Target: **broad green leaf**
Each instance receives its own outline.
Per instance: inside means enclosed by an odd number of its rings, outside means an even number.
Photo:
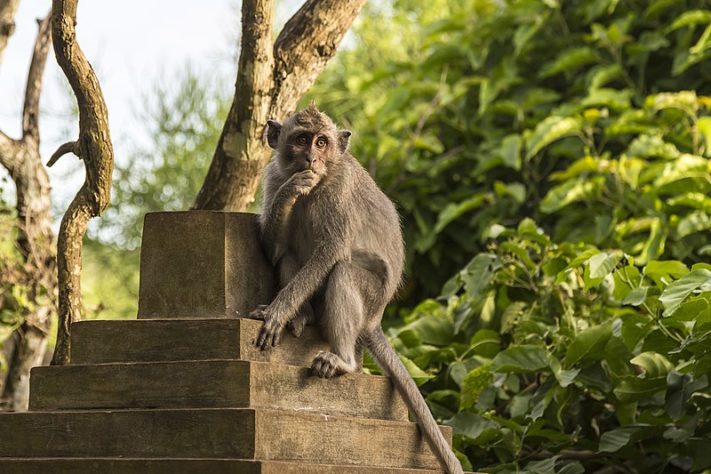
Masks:
[[[469,345],[472,352],[479,355],[490,358],[494,357],[499,351],[501,347],[501,337],[497,332],[489,329],[480,329],[472,336],[469,342]]]
[[[633,289],[625,296],[621,302],[624,305],[639,306],[643,304],[646,300],[648,296],[649,291],[650,287],[638,287]]]
[[[698,118],[696,125],[698,132],[703,136],[705,144],[705,156],[711,155],[711,117],[707,116]]]
[[[684,216],[679,222],[677,228],[677,237],[680,239],[697,232],[705,231],[711,228],[711,216],[703,211],[696,211]]]
[[[566,207],[575,202],[586,200],[593,198],[600,193],[602,182],[600,179],[577,179],[567,181],[551,189],[540,203],[540,211],[546,214],[550,214]]]
[[[461,385],[460,410],[472,408],[476,403],[480,394],[488,387],[492,384],[493,376],[489,365],[482,365],[469,372],[464,378]]]
[[[678,280],[670,284],[662,293],[659,299],[664,307],[664,316],[668,317],[674,314],[684,300],[695,291],[701,289],[707,289],[711,288],[711,270],[705,269],[696,269],[688,273]]]
[[[488,285],[492,277],[493,273],[501,267],[501,263],[496,255],[489,253],[481,253],[472,259],[461,273],[461,276],[464,283],[465,289],[470,296],[475,297],[480,296]]]
[[[657,110],[672,108],[680,109],[692,116],[694,116],[698,108],[698,102],[696,93],[693,91],[680,91],[678,92],[667,92],[661,93],[647,97],[645,102],[645,106]]]
[[[563,72],[571,72],[576,70],[581,67],[589,64],[598,62],[601,59],[599,53],[594,49],[587,46],[581,46],[568,49],[561,52],[557,58],[553,62],[543,65],[540,74],[541,78],[545,78]]]
[[[403,333],[410,332],[414,333],[420,343],[444,346],[451,342],[454,332],[453,324],[451,320],[445,316],[441,315],[426,314],[399,328],[396,333],[397,337],[402,337]]]
[[[678,279],[687,274],[690,270],[682,261],[672,260],[661,261],[653,260],[648,262],[644,269],[644,274],[654,280],[660,286],[664,280],[665,285],[671,282],[672,278]]]
[[[649,351],[642,353],[630,360],[631,363],[644,369],[646,376],[650,378],[664,377],[675,367],[662,354]]]
[[[590,278],[596,279],[603,278],[612,272],[620,259],[620,256],[615,254],[610,254],[605,251],[591,257],[585,262],[589,269]]]
[[[469,412],[464,412],[458,413],[450,420],[446,423],[454,429],[454,433],[473,440],[477,439],[485,430],[492,429],[500,429],[499,425],[492,421],[484,418],[482,416]]]
[[[529,137],[527,141],[526,161],[530,159],[545,147],[558,140],[565,137],[577,135],[581,133],[581,123],[580,118],[554,116],[550,116],[539,123]]]
[[[705,25],[711,23],[711,11],[707,10],[696,9],[684,12],[673,21],[671,25],[667,29],[667,33],[683,27],[694,26],[701,24]]]
[[[648,378],[641,378],[633,376],[629,376],[621,379],[619,383],[613,390],[614,394],[621,402],[626,403],[642,400],[662,391],[666,388],[666,377]]]
[[[429,380],[435,377],[434,376],[424,371],[419,367],[410,359],[402,355],[399,356],[399,357],[410,375],[418,386],[423,384]]]
[[[496,355],[492,362],[492,370],[496,372],[505,372],[518,373],[535,372],[548,367],[548,356],[545,350],[539,346],[525,345],[513,345]]]
[[[521,166],[521,157],[522,141],[520,135],[516,134],[505,136],[501,143],[501,144],[497,151],[497,153],[500,157],[504,165],[515,170],[520,170]]]
[[[622,448],[628,445],[632,440],[632,436],[644,428],[640,426],[627,426],[608,431],[601,435],[598,450],[598,452],[607,452],[611,453],[619,451]]]
[[[579,333],[568,347],[564,361],[564,366],[569,368],[580,361],[587,358],[598,359],[602,357],[605,346],[612,333],[609,323],[595,326],[591,327]]]
[[[450,203],[440,212],[434,230],[436,234],[440,233],[448,224],[462,215],[479,207],[488,201],[490,198],[488,194],[478,194],[458,203]]]
[[[613,110],[619,111],[623,111],[629,108],[633,92],[627,89],[621,90],[606,88],[599,89],[594,89],[589,92],[588,96],[582,100],[582,105],[586,107],[606,107]]]

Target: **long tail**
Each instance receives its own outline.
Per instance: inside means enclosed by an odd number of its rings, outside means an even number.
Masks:
[[[390,375],[396,387],[403,397],[410,410],[414,415],[419,426],[433,451],[446,471],[451,474],[463,474],[461,465],[442,434],[425,401],[415,383],[412,379],[395,351],[390,345],[381,328],[379,327],[370,334],[366,343],[369,350],[378,364]]]

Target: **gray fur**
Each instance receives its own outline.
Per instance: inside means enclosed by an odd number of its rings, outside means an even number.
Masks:
[[[261,236],[267,254],[279,271],[281,290],[269,306],[257,309],[251,316],[265,321],[256,343],[264,350],[277,344],[285,327],[290,326],[295,334],[315,318],[329,341],[331,351],[317,354],[312,365],[314,374],[326,378],[361,370],[362,346],[366,346],[380,366],[388,372],[414,414],[425,436],[444,467],[451,473],[462,473],[461,466],[440,431],[425,402],[396,353],[388,343],[380,326],[383,311],[400,284],[404,261],[404,248],[399,217],[392,203],[347,149],[350,132],[339,130],[330,118],[312,105],[288,118],[283,125],[270,121],[267,130],[269,145],[276,149],[275,155],[264,171],[263,210],[260,220]]]

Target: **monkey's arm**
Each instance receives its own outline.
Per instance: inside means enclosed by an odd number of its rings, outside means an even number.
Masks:
[[[263,349],[278,344],[283,329],[286,325],[297,313],[299,309],[322,285],[337,262],[348,259],[351,247],[350,239],[345,230],[347,226],[343,223],[338,223],[337,220],[344,220],[342,216],[329,216],[332,223],[327,230],[328,234],[322,237],[310,257],[289,283],[279,292],[274,300],[264,311],[264,323],[257,341],[257,346]]]
[[[319,177],[309,169],[291,175],[286,181],[282,182],[275,178],[275,173],[268,172],[265,181],[265,201],[264,210],[260,220],[261,238],[272,264],[276,265],[287,249],[285,231],[295,203],[299,197],[308,193],[318,181]]]

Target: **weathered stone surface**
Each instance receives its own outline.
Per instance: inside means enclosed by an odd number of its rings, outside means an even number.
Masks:
[[[387,378],[362,374],[349,374],[328,381],[311,375],[309,369],[280,364],[223,360],[203,361],[83,365],[37,367],[32,370],[30,410],[130,408],[207,408],[211,407],[256,408],[273,408],[330,414],[408,421],[406,405]]]
[[[146,214],[142,242],[138,318],[228,318],[247,314],[259,304],[268,304],[272,299],[275,289],[272,269],[264,255],[259,242],[256,214],[207,211],[188,211],[184,212],[159,212]]]
[[[330,465],[292,462],[236,460],[228,459],[132,459],[110,458],[89,459],[69,458],[19,459],[0,458],[0,471],[4,474],[86,474],[90,473],[115,474],[281,474],[434,474],[442,472],[435,470],[385,468],[372,466]]]
[[[34,412],[0,414],[0,457],[39,457],[220,458],[250,459],[383,467],[438,469],[438,463],[414,423],[310,414],[289,411],[258,409],[222,409],[207,409]],[[451,429],[442,427],[446,437],[451,439]]]
[[[254,344],[261,325],[260,321],[244,319],[208,319],[127,320],[121,321],[95,320],[75,323],[72,327],[72,364],[92,364],[116,362],[138,362],[225,359],[233,359],[280,363],[303,366],[309,366],[319,350],[327,350],[328,346],[314,327],[307,327],[299,339],[286,332],[279,346],[262,352]]]

